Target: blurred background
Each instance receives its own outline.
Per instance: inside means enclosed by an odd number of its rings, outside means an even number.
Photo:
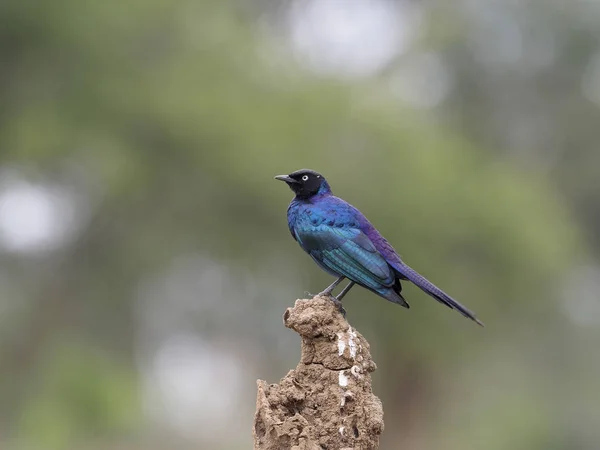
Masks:
[[[412,307],[409,312],[357,288],[344,299],[351,323],[370,341],[375,361],[374,390],[384,403],[386,427],[381,449],[598,450],[600,442],[600,1],[390,0],[210,0],[56,1],[3,0],[0,4],[0,448],[11,450],[234,450],[251,448],[256,378],[276,382],[299,361],[299,337],[281,325],[285,307],[332,282],[290,238],[285,215],[292,193],[272,176],[307,167],[324,173],[337,193],[364,211],[409,263],[477,313],[487,326],[483,330],[407,285],[404,292]]]

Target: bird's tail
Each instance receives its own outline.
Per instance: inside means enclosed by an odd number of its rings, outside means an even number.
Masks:
[[[420,274],[410,267],[403,263],[401,266],[394,266],[399,277],[410,281],[421,289],[441,303],[457,311],[466,317],[474,321],[481,326],[485,325],[476,317],[474,313],[448,295]]]

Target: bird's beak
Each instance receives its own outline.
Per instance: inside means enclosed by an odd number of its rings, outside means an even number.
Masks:
[[[274,177],[274,179],[278,180],[283,181],[289,184],[298,184],[299,182],[288,175],[279,175]]]

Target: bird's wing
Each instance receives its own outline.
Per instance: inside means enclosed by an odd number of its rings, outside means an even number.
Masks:
[[[308,253],[332,271],[344,276],[366,287],[373,289],[393,286],[395,275],[386,261],[378,251],[368,237],[359,228],[329,226],[331,225],[321,224],[308,227],[295,228],[296,239]]]

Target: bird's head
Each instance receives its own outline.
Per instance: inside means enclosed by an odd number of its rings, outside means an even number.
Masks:
[[[332,192],[325,178],[320,174],[312,170],[306,169],[303,169],[293,172],[288,175],[279,175],[274,178],[285,182],[296,195],[298,198],[309,198],[318,194],[327,194]]]

